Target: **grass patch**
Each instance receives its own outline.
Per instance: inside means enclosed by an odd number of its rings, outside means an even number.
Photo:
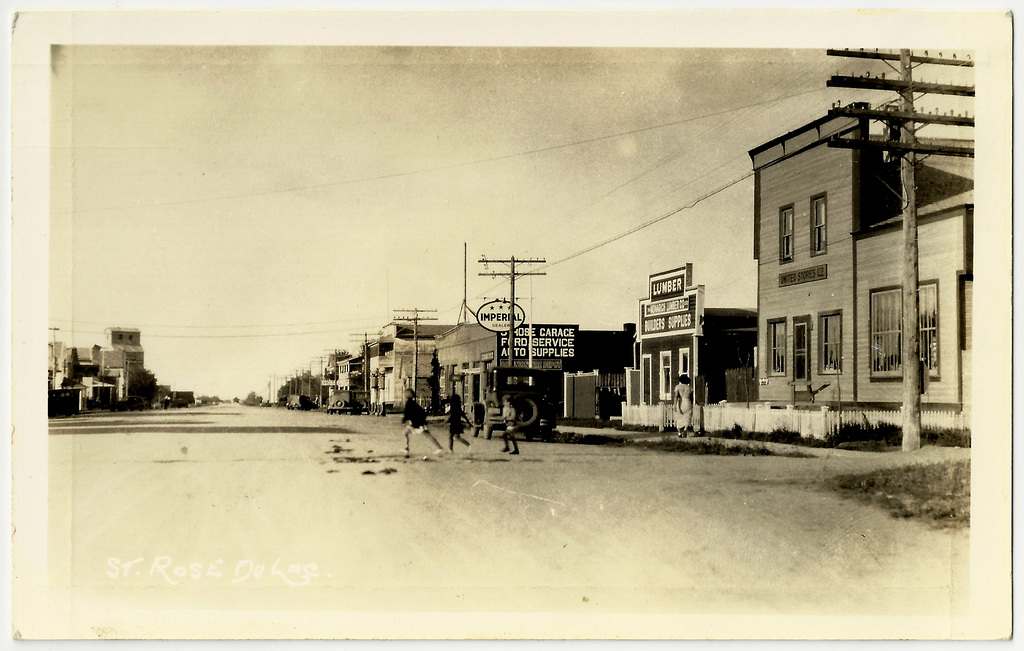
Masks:
[[[558,418],[558,424],[567,426],[600,429],[617,429],[621,424],[621,420],[612,420],[577,418]]]
[[[708,435],[726,439],[800,445],[807,447],[826,447],[828,443],[824,440],[810,437],[805,437],[794,431],[782,429],[777,429],[770,432],[747,432],[737,425],[731,429],[713,432]]]
[[[597,434],[581,434],[556,430],[551,437],[551,441],[557,443],[573,444],[592,445],[604,445],[623,442],[621,437],[609,436]]]
[[[913,465],[880,470],[865,474],[838,476],[829,481],[829,487],[843,495],[883,507],[895,517],[904,518],[918,518],[940,527],[969,527],[970,515],[970,461],[951,461],[942,463]]]
[[[769,456],[808,457],[812,455],[794,450],[786,451],[774,451],[762,445],[729,445],[718,440],[698,439],[684,439],[676,437],[657,440],[643,440],[623,442],[623,445],[645,449],[664,452],[700,455],[735,456]]]

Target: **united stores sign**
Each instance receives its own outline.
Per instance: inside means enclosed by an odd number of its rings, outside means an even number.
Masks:
[[[783,287],[827,279],[827,264],[822,264],[817,266],[786,272],[779,275],[779,286]]]

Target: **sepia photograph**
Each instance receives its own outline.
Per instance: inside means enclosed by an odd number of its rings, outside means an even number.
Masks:
[[[1011,17],[1004,12],[285,12],[28,12],[12,15],[12,636],[27,639],[1000,639],[1010,637],[1011,335]]]

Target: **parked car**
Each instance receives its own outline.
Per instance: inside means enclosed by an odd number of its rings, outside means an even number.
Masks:
[[[516,431],[528,440],[536,438],[549,440],[555,430],[560,393],[559,373],[550,370],[504,367],[495,367],[488,376],[484,405],[474,407],[474,414],[477,421],[482,417],[483,422],[479,423],[485,436],[490,436],[493,429],[504,430],[505,426],[501,413],[504,399],[507,395],[516,411]]]
[[[289,395],[287,405],[288,409],[308,410],[312,410],[317,408],[316,404],[306,395],[294,394]]]
[[[129,396],[124,399],[113,404],[112,409],[115,411],[137,411],[147,409],[149,405],[147,399],[137,396]]]
[[[359,390],[336,390],[331,394],[327,409],[328,414],[339,414],[343,413],[356,414],[366,413],[368,410],[369,399],[368,392]]]

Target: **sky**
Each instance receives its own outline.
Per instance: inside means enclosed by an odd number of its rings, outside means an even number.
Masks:
[[[140,328],[148,368],[173,389],[240,399],[301,368],[319,369],[322,356],[335,349],[356,350],[365,331],[372,336],[401,309],[436,310],[437,323],[455,323],[463,298],[463,244],[468,252],[468,307],[508,295],[508,283],[482,276],[481,258],[544,258],[543,275],[519,281],[516,295],[534,322],[576,324],[585,329],[616,329],[634,321],[650,274],[691,263],[710,307],[756,307],[756,261],[752,258],[753,184],[748,150],[824,115],[834,102],[891,100],[891,93],[826,88],[829,75],[893,72],[882,63],[829,57],[821,50],[228,46],[54,46],[51,67],[49,319],[53,338],[78,346],[103,345],[106,326]]]

